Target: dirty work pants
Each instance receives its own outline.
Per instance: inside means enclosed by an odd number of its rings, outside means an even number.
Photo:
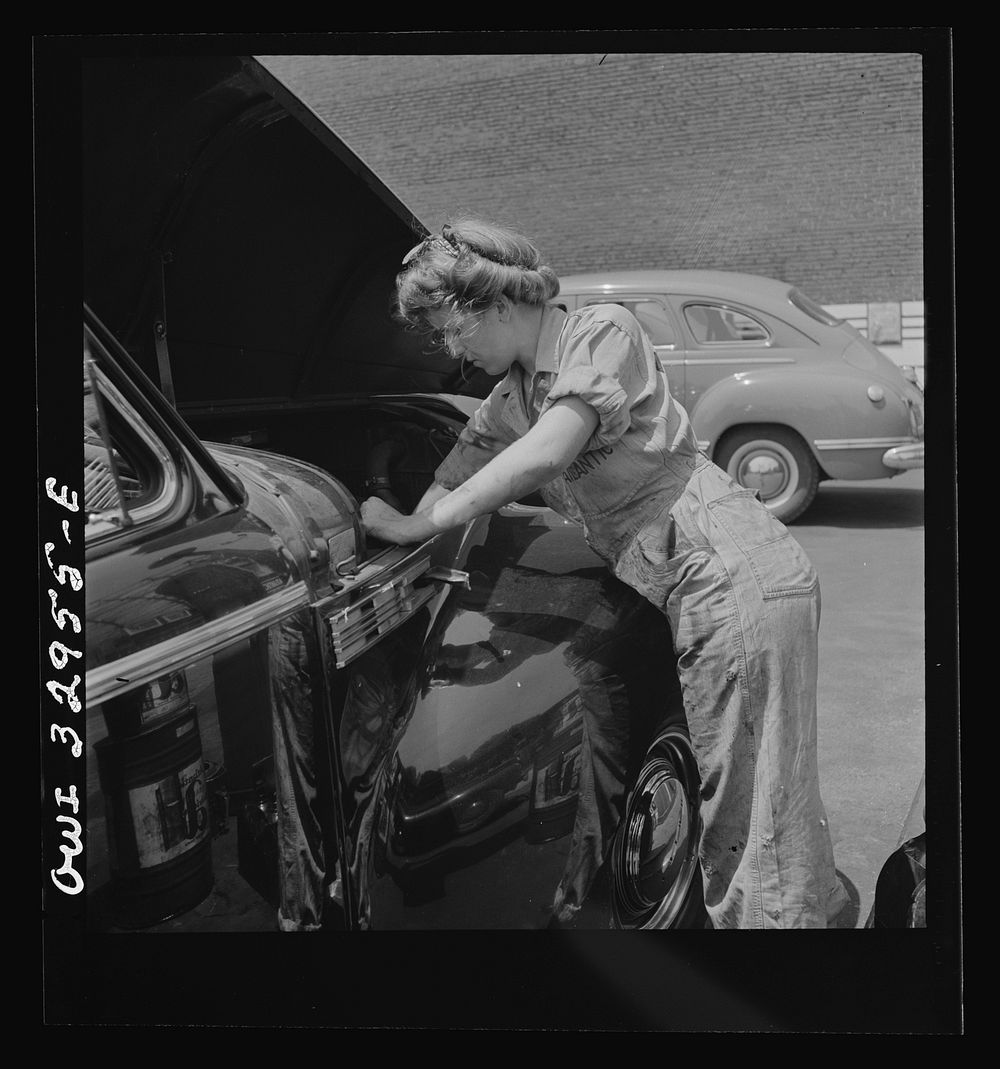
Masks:
[[[816,717],[817,655],[820,595],[816,570],[790,534],[755,497],[707,460],[696,468],[680,497],[669,509],[643,526],[618,561],[615,573],[666,612],[672,630],[686,715],[701,777],[701,863],[707,912],[715,928],[823,928],[847,901],[835,871],[830,833],[818,786]]]

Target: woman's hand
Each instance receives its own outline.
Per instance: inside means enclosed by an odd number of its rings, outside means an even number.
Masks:
[[[455,490],[448,492],[435,483],[426,494],[413,514],[404,515],[379,498],[368,498],[361,506],[361,519],[368,533],[379,540],[400,545],[423,541],[497,509],[537,489],[560,474],[582,450],[598,425],[597,411],[575,395],[557,400],[525,435],[507,447]]]
[[[412,531],[411,517],[405,515],[378,497],[370,497],[361,504],[361,519],[367,533],[377,539],[388,543],[401,544],[422,540],[419,534]]]

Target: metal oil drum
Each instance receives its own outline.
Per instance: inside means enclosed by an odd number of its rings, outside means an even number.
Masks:
[[[95,744],[100,784],[106,800],[111,874],[110,903],[114,923],[123,928],[145,928],[194,907],[208,895],[213,885],[210,812],[196,706],[189,705],[136,734],[115,733]]]

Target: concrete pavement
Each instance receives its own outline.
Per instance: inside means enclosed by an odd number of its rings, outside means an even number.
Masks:
[[[853,903],[840,919],[841,927],[862,927],[873,902],[877,872],[896,845],[924,768],[925,738],[924,471],[915,469],[888,480],[822,483],[815,503],[791,529],[819,570],[822,594],[819,694],[819,756],[822,793],[830,821],[838,870],[845,878]]]

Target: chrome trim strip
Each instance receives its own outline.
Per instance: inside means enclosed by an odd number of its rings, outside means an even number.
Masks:
[[[793,357],[736,357],[696,358],[689,356],[684,361],[685,366],[739,364],[776,364],[797,363]]]
[[[267,627],[310,603],[309,589],[305,582],[297,581],[286,590],[160,643],[88,671],[86,677],[86,697],[88,705],[97,704],[148,683],[160,676],[184,667],[199,658],[214,653]]]
[[[369,577],[369,582],[356,584],[352,590],[345,589],[314,604],[314,611],[321,616],[336,668],[342,668],[380,641],[382,637],[412,617],[440,589],[435,587],[415,588],[414,582],[430,569],[430,545],[428,541],[409,553],[404,547],[393,547],[396,553],[404,554],[401,559]]]
[[[391,589],[386,591],[389,600],[385,606],[377,606],[373,600],[368,603],[368,607],[355,606],[356,611],[349,615],[346,609],[344,620],[326,618],[336,669],[342,668],[380,642],[384,636],[412,618],[418,610],[439,591],[434,587],[426,587],[419,590],[414,588],[411,582],[403,581],[398,587],[388,584]]]
[[[885,438],[871,438],[816,440],[813,442],[818,450],[870,449],[888,449],[892,447],[903,446],[915,444],[913,438],[887,437]]]

